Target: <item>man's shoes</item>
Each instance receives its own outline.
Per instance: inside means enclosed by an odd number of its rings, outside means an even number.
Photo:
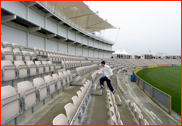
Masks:
[[[116,91],[111,92],[114,94],[115,92]]]
[[[104,86],[101,86],[100,89],[104,89]]]

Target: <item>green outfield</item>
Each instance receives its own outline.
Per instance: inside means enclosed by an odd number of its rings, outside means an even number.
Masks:
[[[167,67],[160,67],[154,68],[144,69],[138,72],[137,73],[138,76],[150,84],[159,89],[163,91],[172,96],[172,109],[178,113],[179,114],[181,114],[181,66],[171,66]]]

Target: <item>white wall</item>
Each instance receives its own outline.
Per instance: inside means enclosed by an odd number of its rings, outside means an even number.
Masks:
[[[68,37],[70,39],[74,41],[75,41],[75,32],[71,30],[69,30]]]
[[[26,5],[25,5],[19,1],[1,1],[1,8],[2,6],[5,10],[6,9],[19,16],[21,16],[21,17],[26,19]]]
[[[76,41],[80,43],[82,43],[82,36],[80,34],[76,34]]]
[[[90,48],[89,53],[89,57],[94,57],[93,49],[92,51]]]
[[[83,44],[86,44],[87,46],[88,42],[88,38],[84,36],[83,39]]]
[[[94,43],[93,39],[89,39],[89,46],[92,46],[93,48],[93,41]]]
[[[57,33],[57,24],[52,21],[48,19],[47,20],[47,28],[48,30],[54,32],[52,33]]]
[[[83,48],[83,56],[88,56],[88,49]]]
[[[94,47],[98,48],[99,46],[98,45],[98,41],[95,41],[94,43]]]
[[[98,51],[94,50],[94,57],[99,57]]]
[[[44,28],[44,16],[43,16],[35,11],[31,9],[29,9],[29,21],[30,21]]]
[[[104,58],[107,58],[107,52],[103,52]]]
[[[111,54],[112,53],[108,52],[108,57],[106,58],[111,58]]]
[[[31,34],[29,34],[29,41],[28,46],[30,47],[34,47],[44,49],[44,39],[45,38],[41,37]]]
[[[99,51],[99,58],[103,58],[103,52],[101,51]]]
[[[27,40],[27,33],[23,31],[13,28],[3,24],[1,24],[1,41],[6,41],[12,43],[16,43],[23,46],[26,46]]]
[[[59,43],[59,52],[67,53],[68,49],[67,51],[67,44],[61,43]]]
[[[67,38],[67,28],[64,26],[59,26],[59,35],[63,36],[63,37]]]
[[[102,49],[102,44],[103,43],[99,42],[99,48]]]
[[[74,54],[75,56],[75,47],[70,45],[68,47],[68,53],[70,54]]]
[[[82,48],[78,47],[76,47],[76,55],[81,55],[82,57]]]
[[[46,50],[57,51],[57,42],[47,39],[46,46]]]

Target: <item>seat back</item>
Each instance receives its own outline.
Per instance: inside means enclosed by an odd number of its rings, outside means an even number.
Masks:
[[[36,104],[37,99],[36,98],[36,94],[35,89],[29,81],[22,81],[24,82],[17,83],[17,89],[19,94],[20,92],[20,96],[23,97],[24,97],[25,106],[25,110],[29,109],[30,108]],[[25,95],[29,93],[32,92],[31,94],[27,95]]]
[[[79,98],[80,102],[83,100],[83,93],[80,91],[78,91],[76,92]]]
[[[74,105],[76,109],[77,110],[80,104],[80,101],[78,96],[73,96],[72,99]]]
[[[53,81],[58,81],[58,82],[57,83],[57,88],[60,89],[62,87],[61,82],[62,81],[60,79],[62,78],[57,75],[59,74],[52,74],[52,78],[55,80]],[[58,80],[60,80],[59,82]]]
[[[67,117],[63,114],[60,114],[56,116],[53,120],[53,125],[69,125]]]
[[[18,49],[14,49],[13,51],[14,55],[16,61],[23,61],[23,56],[22,51],[21,53]]]
[[[3,73],[3,80],[5,81],[9,80],[13,80],[16,79],[16,68],[12,63],[12,62],[8,60],[4,60],[2,61],[1,62],[1,70]]]
[[[37,65],[35,65],[33,61],[26,61],[26,65],[29,67],[30,73],[29,74],[30,76],[37,75],[37,68],[38,70]]]
[[[11,103],[7,104],[3,106],[1,106],[1,124],[5,124],[4,123],[12,118],[16,117],[20,112],[20,99],[15,100],[14,102],[10,102],[11,101],[19,97],[19,93],[18,95],[15,90],[12,86],[3,86],[5,87],[1,87],[1,105],[6,103],[9,102]]]
[[[112,119],[115,125],[118,125],[116,116],[115,113],[112,117]]]
[[[13,51],[9,48],[1,48],[2,55],[4,55],[4,60],[10,60],[12,63],[14,60],[14,56]]]
[[[62,80],[64,77],[64,74],[61,72],[57,73],[59,74],[59,77],[61,77]],[[66,85],[66,80],[64,79],[63,82],[63,86]]]
[[[39,67],[39,74],[41,74],[44,73],[44,65],[40,61],[35,61],[35,64]],[[40,66],[40,67],[39,66]]]
[[[76,112],[76,109],[72,103],[69,103],[65,105],[64,108],[66,112],[67,117],[69,121],[69,125],[70,124]]]
[[[24,56],[24,61],[30,61],[31,60],[31,56],[29,52],[27,51],[22,51],[22,52]]]
[[[42,64],[45,65],[45,70],[46,74],[48,72],[50,72],[49,67],[49,63],[48,65],[47,61],[42,61]]]
[[[51,94],[55,92],[56,88],[55,86],[56,83],[52,84],[51,83],[56,82],[53,79],[50,75],[44,76],[44,79],[46,84],[47,83],[47,85],[50,85],[49,87],[50,87],[50,92],[49,92]],[[51,85],[50,84],[51,84]]]
[[[48,95],[47,88],[46,86],[45,88],[46,84],[42,78],[37,78],[33,79],[33,86],[37,89],[35,90],[39,90],[40,89],[39,93],[40,97],[40,100],[42,100],[46,98]]]
[[[14,61],[14,65],[16,66],[17,70],[19,70],[19,76],[18,74],[19,78],[21,78],[29,76],[28,75],[28,68],[23,61]]]

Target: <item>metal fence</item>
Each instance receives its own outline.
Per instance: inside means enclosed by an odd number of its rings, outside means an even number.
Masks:
[[[149,97],[154,101],[161,107],[165,110],[170,114],[171,114],[171,110],[172,106],[171,107],[172,97],[170,95],[154,87],[145,81],[143,80],[135,74],[136,79],[135,80],[136,83],[147,95]]]

